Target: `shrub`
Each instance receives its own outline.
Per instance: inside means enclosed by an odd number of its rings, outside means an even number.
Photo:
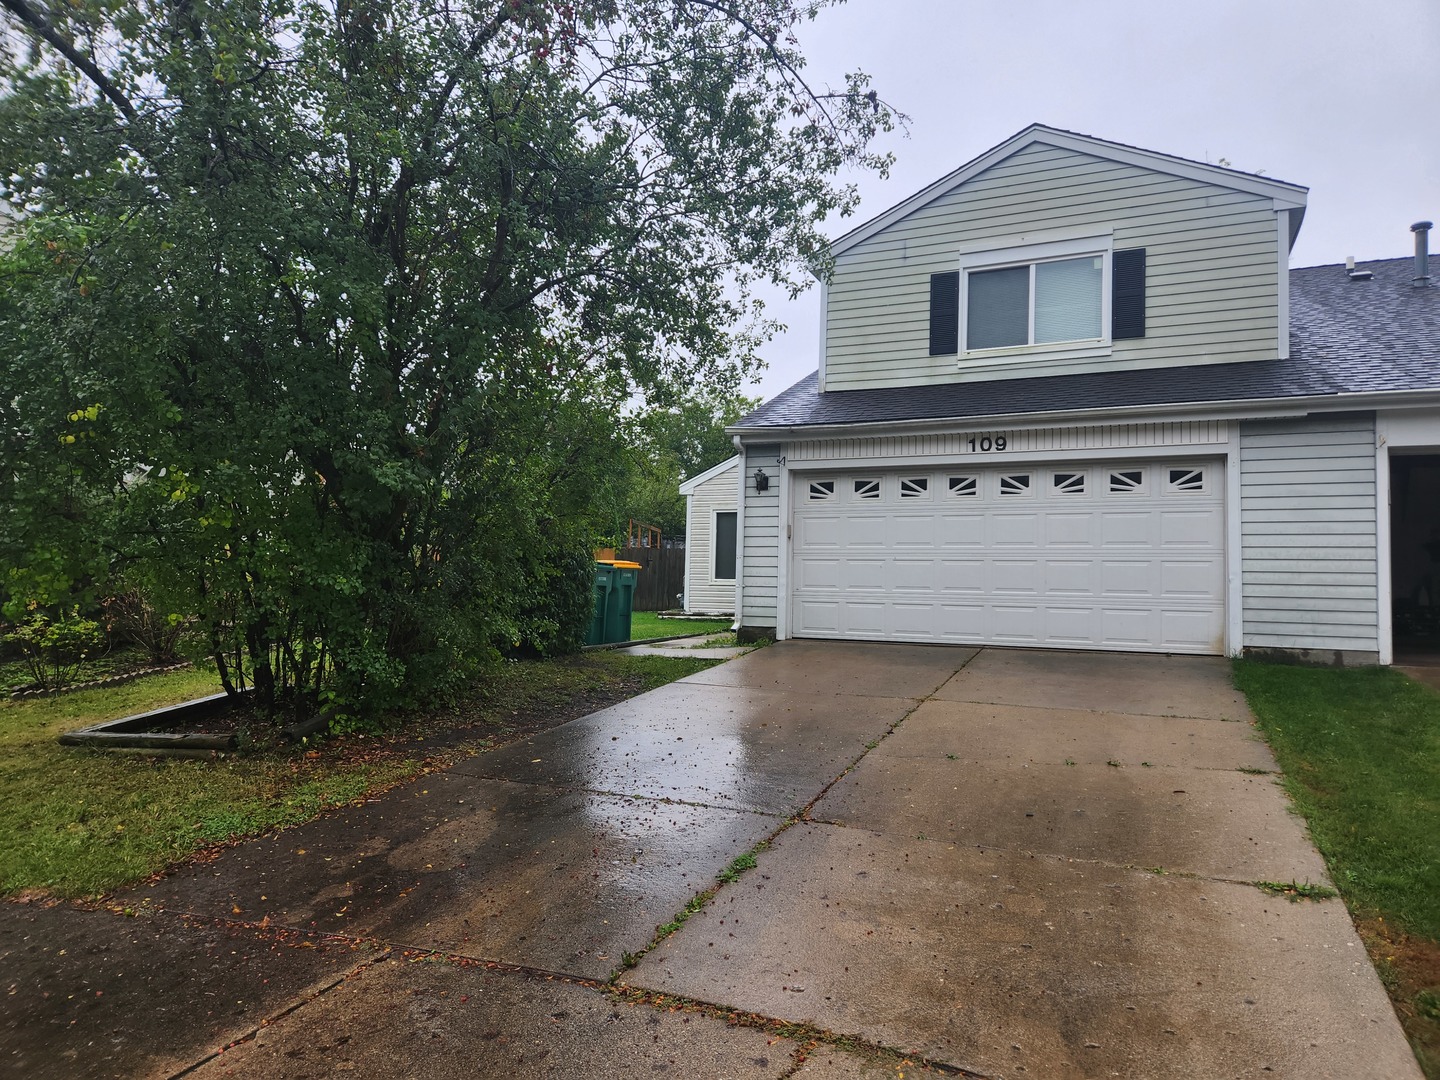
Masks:
[[[96,653],[105,640],[99,623],[81,617],[77,606],[56,621],[41,613],[31,615],[3,637],[5,643],[19,648],[37,686],[50,693],[55,693],[74,682],[84,663]]]

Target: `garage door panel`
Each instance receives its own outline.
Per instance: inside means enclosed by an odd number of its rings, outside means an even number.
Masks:
[[[843,611],[842,628],[851,635],[871,639],[885,638],[888,627],[886,617],[888,605],[883,601],[869,601],[846,600]]]
[[[1093,512],[1051,512],[1045,516],[1045,540],[1047,547],[1053,550],[1067,547],[1091,549],[1095,546],[1096,521]]]
[[[1154,614],[1151,608],[1108,606],[1101,609],[1100,616],[1101,635],[1099,644],[1137,648],[1153,643],[1154,635]]]
[[[1041,542],[1040,519],[1037,513],[998,512],[992,515],[990,519],[989,540],[990,546],[996,549],[1014,548],[1021,547],[1031,549],[1039,548]]]
[[[936,639],[960,643],[973,642],[984,639],[988,634],[987,606],[983,604],[968,604],[941,603],[937,609],[938,620]]]
[[[855,512],[845,515],[843,519],[844,535],[841,542],[846,551],[883,550],[888,547],[890,527],[887,518],[878,515]]]
[[[1168,549],[1179,547],[1211,547],[1215,543],[1212,533],[1213,513],[1207,509],[1175,511],[1166,510],[1160,512],[1160,542],[1162,547]]]
[[[1148,509],[1102,512],[1100,545],[1107,550],[1127,547],[1144,548],[1154,546],[1154,511]]]
[[[932,558],[898,557],[892,563],[891,587],[900,593],[915,592],[930,594],[936,589],[936,560]]]
[[[938,605],[933,603],[916,603],[904,601],[898,601],[891,605],[891,625],[892,635],[904,639],[921,641],[928,640],[932,637],[937,620]]]
[[[905,514],[897,514],[891,518],[890,535],[890,545],[893,550],[935,550],[938,538],[938,532],[935,514]]]
[[[965,513],[949,512],[941,515],[938,524],[940,547],[947,549],[984,549],[986,542],[986,515],[978,512]]]
[[[838,593],[841,585],[841,560],[833,558],[818,558],[814,556],[806,556],[795,561],[797,588],[801,590],[832,590]]]
[[[796,605],[798,621],[807,634],[817,635],[824,634],[839,634],[841,627],[840,623],[841,605],[838,600],[825,601],[807,598],[799,600]]]
[[[843,549],[848,532],[847,524],[841,515],[796,515],[795,544],[796,551],[814,552],[824,550],[838,551]]]
[[[888,575],[889,559],[875,557],[845,559],[843,564],[842,585],[847,594],[854,591],[884,593],[889,585]]]
[[[1140,559],[1124,560],[1106,559],[1102,565],[1102,595],[1108,598],[1155,596],[1160,588],[1160,575],[1154,561]]]
[[[1093,644],[1095,640],[1095,622],[1097,611],[1093,606],[1083,606],[1071,607],[1051,605],[1047,610],[1048,624],[1048,641],[1054,644],[1080,646]]]
[[[1096,562],[1092,559],[1052,559],[1046,561],[1044,565],[1044,591],[1048,596],[1088,597],[1096,594]]]
[[[802,496],[794,510],[792,633],[798,636],[1215,653],[1223,647],[1225,577],[1223,471],[1216,463],[1081,464],[1025,467],[974,466],[849,474],[838,472],[801,480],[797,492],[828,483],[839,506]],[[852,499],[858,479],[870,486],[878,476],[881,498]],[[916,495],[901,499],[902,479]],[[1069,479],[1063,490],[1054,480],[1061,472]],[[971,478],[957,490],[950,477]]]
[[[1207,560],[1165,560],[1159,564],[1160,587],[1158,591],[1160,596],[1166,599],[1186,599],[1205,600],[1214,595],[1217,586],[1223,582],[1223,563],[1219,557]]]
[[[1202,610],[1172,609],[1161,612],[1162,628],[1162,643],[1168,647],[1190,651],[1221,651],[1223,640],[1223,621],[1217,612]]]
[[[990,591],[996,595],[1015,594],[1040,595],[1043,591],[1043,573],[1041,561],[1034,559],[994,559],[990,564],[992,573]]]
[[[983,559],[970,559],[964,560],[947,558],[938,560],[935,567],[934,585],[937,591],[946,595],[961,593],[983,595],[987,588],[988,561]]]
[[[991,608],[992,637],[994,641],[1015,644],[1038,644],[1041,639],[1041,608],[1037,605],[994,604]]]

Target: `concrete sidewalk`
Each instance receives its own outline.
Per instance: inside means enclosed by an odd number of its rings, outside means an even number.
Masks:
[[[1259,890],[1252,881],[1325,881],[1324,868],[1286,804],[1225,661],[786,641],[298,827],[247,843],[114,898],[109,910],[7,905],[0,913],[0,961],[10,993],[0,1008],[0,1072],[31,1076],[626,1076],[826,1078],[916,1075],[921,1055],[945,1073],[994,1076],[1420,1076],[1386,998],[1339,901],[1293,904]],[[740,856],[768,841],[757,860],[657,946],[657,932]],[[859,1036],[841,1047],[825,1042],[821,1029]]]

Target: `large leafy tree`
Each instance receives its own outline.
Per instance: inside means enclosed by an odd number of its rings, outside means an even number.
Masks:
[[[379,704],[442,685],[494,643],[548,634],[557,641],[574,614],[551,602],[558,582],[572,579],[595,528],[592,493],[605,477],[620,416],[637,401],[666,400],[680,387],[733,391],[768,329],[747,300],[756,279],[794,283],[826,259],[819,223],[855,202],[840,169],[886,167],[867,146],[893,117],[859,74],[825,91],[806,82],[794,34],[827,3],[797,0],[0,0],[0,189],[19,217],[0,268],[1,552],[13,602],[41,604],[117,568],[139,568],[190,598],[230,679],[250,678],[265,700],[325,686],[349,700]]]

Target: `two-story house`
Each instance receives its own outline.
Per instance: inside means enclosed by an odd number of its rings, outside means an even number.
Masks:
[[[736,620],[743,635],[1223,654],[1283,652],[1320,662],[1390,663],[1398,631],[1440,634],[1440,446],[1440,289],[1429,287],[1425,228],[1417,226],[1416,258],[1288,270],[1289,255],[1306,209],[1305,187],[1034,125],[833,243],[833,271],[823,288],[820,369],[731,428],[741,455]]]

